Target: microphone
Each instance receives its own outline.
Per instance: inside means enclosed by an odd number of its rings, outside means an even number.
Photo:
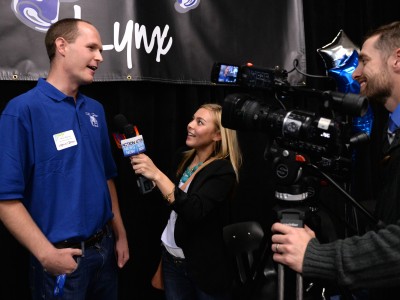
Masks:
[[[136,127],[129,123],[125,116],[121,114],[119,114],[114,117],[114,123],[116,127],[119,131],[124,133],[124,139],[121,139],[120,143],[125,157],[133,156],[145,152],[146,149],[142,135],[140,135]],[[142,194],[148,193],[152,191],[154,187],[154,183],[142,175],[137,175],[137,182],[139,189]]]

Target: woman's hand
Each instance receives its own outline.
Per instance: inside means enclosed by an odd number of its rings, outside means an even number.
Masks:
[[[135,174],[142,175],[150,180],[155,181],[160,177],[160,175],[161,171],[157,168],[153,162],[147,155],[142,153],[142,154],[135,155],[130,157],[131,164]]]

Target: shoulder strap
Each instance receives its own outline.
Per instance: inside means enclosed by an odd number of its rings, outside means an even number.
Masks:
[[[189,183],[193,180],[194,177],[197,173],[199,171],[204,167],[213,161],[217,159],[216,158],[212,158],[210,159],[205,162],[200,166],[197,169],[188,179],[180,188],[180,189],[184,191]]]

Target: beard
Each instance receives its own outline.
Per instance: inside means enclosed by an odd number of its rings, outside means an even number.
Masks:
[[[385,68],[380,74],[376,74],[372,77],[368,78],[366,87],[362,94],[368,98],[372,102],[379,104],[385,105],[388,99],[391,95],[392,87],[393,83],[392,82],[389,73]]]

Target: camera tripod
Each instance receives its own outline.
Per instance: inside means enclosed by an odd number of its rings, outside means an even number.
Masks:
[[[278,148],[274,148],[273,171],[276,179],[275,190],[275,197],[278,201],[274,209],[279,222],[298,228],[303,227],[307,218],[318,209],[315,203],[317,184],[314,180],[310,181],[310,178],[314,179],[322,177],[344,195],[346,199],[350,201],[353,206],[357,208],[367,217],[368,221],[377,228],[383,227],[382,222],[376,221],[372,215],[360,204],[354,199],[336,182],[332,178],[322,171],[316,166],[312,164],[304,157],[296,152]],[[285,266],[278,263],[277,286],[277,300],[285,300]],[[296,300],[303,300],[303,281],[302,274],[296,272]],[[303,171],[310,171],[310,173],[317,175],[305,176]]]
[[[310,212],[307,199],[309,198],[308,193],[303,185],[294,184],[290,186],[284,187],[280,186],[275,193],[275,197],[278,199],[278,203],[275,208],[277,218],[281,223],[300,228],[304,226],[305,221]],[[285,292],[285,266],[281,264],[278,264],[277,296],[277,300],[284,300]],[[303,299],[303,281],[302,274],[296,272],[296,299],[301,300]]]

